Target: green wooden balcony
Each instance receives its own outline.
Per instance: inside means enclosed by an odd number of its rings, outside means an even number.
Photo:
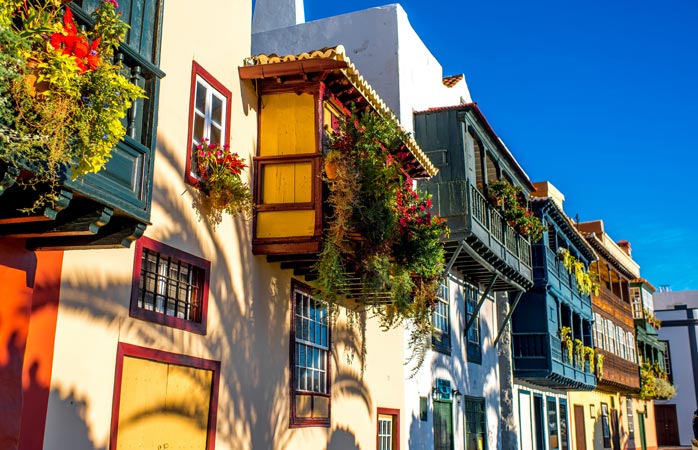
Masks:
[[[32,167],[18,169],[0,162],[0,237],[25,238],[29,249],[71,249],[128,247],[132,241],[141,236],[149,223],[151,208],[159,80],[165,74],[146,57],[124,44],[115,55],[115,59],[123,65],[123,73],[130,81],[144,89],[146,97],[135,101],[122,121],[128,132],[114,149],[110,160],[100,172],[73,180],[69,170],[61,173],[57,188],[58,200],[29,213],[19,211],[33,205],[36,199],[50,188],[41,185],[34,189],[26,189],[20,186],[22,180],[32,177]],[[77,5],[72,5],[73,12],[79,24],[91,25],[89,15]]]
[[[530,289],[533,285],[533,277],[531,265],[531,245],[528,239],[522,236],[506,222],[499,210],[491,205],[480,191],[467,180],[454,180],[452,181],[420,183],[420,188],[431,193],[434,211],[447,219],[451,234],[446,241],[447,261],[454,259],[454,267],[474,280],[485,284],[489,283],[494,272],[498,275],[493,290]]]
[[[539,332],[532,332],[528,333],[513,333],[512,346],[512,355],[514,363],[514,377],[524,379],[539,385],[562,389],[587,390],[593,390],[596,385],[596,375],[590,370],[589,361],[584,361],[580,364],[576,356],[570,361],[566,350],[563,350],[560,339],[555,333]]]

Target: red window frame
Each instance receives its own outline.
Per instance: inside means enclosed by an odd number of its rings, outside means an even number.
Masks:
[[[143,320],[204,335],[207,333],[207,315],[209,291],[210,261],[190,254],[147,237],[142,237],[136,241],[134,260],[134,270],[129,315],[134,318]],[[140,287],[143,248],[168,256],[172,257],[201,269],[203,273],[200,279],[201,284],[200,295],[201,314],[200,321],[195,321],[171,316],[155,311],[148,310],[138,306]]]
[[[289,388],[290,396],[290,428],[315,427],[330,427],[331,418],[332,400],[331,402],[332,378],[331,368],[332,364],[332,353],[331,349],[332,343],[331,332],[331,328],[328,322],[328,334],[327,339],[329,350],[328,348],[327,374],[326,372],[328,394],[315,393],[310,395],[328,398],[328,414],[327,418],[312,418],[298,417],[296,414],[296,396],[295,351],[296,335],[295,331],[296,325],[295,318],[296,314],[295,297],[294,293],[298,290],[313,298],[311,288],[297,280],[292,278],[290,298],[291,302],[290,346],[289,344],[290,352],[289,360],[290,366]]]
[[[388,415],[393,416],[393,438],[395,443],[394,450],[400,450],[400,410],[398,409],[386,408],[378,407],[376,417],[376,448],[379,449],[379,434],[380,428],[379,415]]]
[[[207,450],[214,450],[216,430],[218,394],[221,362],[210,360],[143,347],[125,343],[118,342],[113,398],[109,450],[117,450],[118,424],[122,382],[123,362],[125,356],[144,359],[157,362],[186,366],[198,369],[209,370],[213,372],[209,408],[209,416],[207,432]]]
[[[192,60],[192,67],[190,87],[190,98],[188,122],[187,149],[185,169],[185,181],[192,186],[199,187],[199,180],[191,175],[191,167],[193,139],[194,115],[196,96],[196,84],[197,76],[200,77],[226,98],[224,139],[221,145],[230,145],[230,133],[232,92],[228,89],[211,74],[198,63]]]

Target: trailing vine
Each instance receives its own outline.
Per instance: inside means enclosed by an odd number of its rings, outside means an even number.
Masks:
[[[444,250],[441,238],[449,233],[444,219],[430,212],[431,202],[430,197],[414,189],[412,180],[402,167],[399,156],[407,136],[393,121],[368,112],[340,118],[338,129],[331,137],[330,150],[325,157],[325,177],[329,191],[328,201],[330,213],[325,218],[327,225],[318,261],[315,266],[318,276],[315,286],[319,296],[336,305],[348,305],[347,300],[358,300],[360,305],[373,311],[379,318],[384,329],[394,328],[408,319],[410,332],[410,345],[417,368],[421,365],[432,334],[431,316],[444,266]]]
[[[569,250],[561,246],[558,250],[558,255],[563,266],[569,274],[574,274],[578,292],[583,295],[593,295],[598,296],[600,287],[597,283],[593,281],[591,276],[584,266],[584,263],[578,260],[571,254]]]

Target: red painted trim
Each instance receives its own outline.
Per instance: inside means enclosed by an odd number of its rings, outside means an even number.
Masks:
[[[231,114],[232,92],[228,89],[199,64],[195,61],[192,61],[192,65],[188,122],[189,126],[188,129],[186,162],[185,167],[185,182],[193,186],[199,186],[199,180],[191,175],[191,151],[193,143],[192,135],[193,131],[194,113],[196,90],[196,83],[197,75],[202,78],[221,94],[226,98],[226,112],[224,142],[220,144],[229,145],[230,143]]]
[[[29,326],[24,357],[23,378],[23,402],[18,450],[30,450],[43,448],[53,362],[57,316],[59,304],[63,255],[62,251],[51,251],[47,252],[36,252],[36,268]]]
[[[207,450],[214,450],[215,446],[218,394],[221,362],[210,360],[148,348],[120,342],[117,349],[117,354],[112,411],[110,439],[110,450],[117,450],[119,408],[121,399],[123,363],[125,356],[145,359],[170,364],[174,364],[213,371],[207,435]]]
[[[395,450],[400,450],[400,409],[385,408],[379,407],[377,409],[376,421],[377,427],[376,436],[377,444],[376,448],[378,448],[378,441],[379,421],[379,415],[391,415],[395,418],[393,419],[394,425],[394,430]]]
[[[130,307],[129,313],[131,317],[203,335],[207,334],[207,317],[210,271],[211,263],[207,260],[190,254],[147,237],[142,237],[136,241],[134,260],[134,268]],[[170,316],[155,311],[151,311],[138,307],[138,300],[141,272],[143,247],[164,255],[173,257],[202,269],[203,273],[200,280],[202,286],[200,302],[201,306],[200,321],[198,322]]]
[[[331,409],[332,403],[331,395],[313,393],[312,396],[324,397],[328,398],[328,416],[326,419],[300,418],[296,417],[295,401],[296,391],[294,387],[296,383],[295,376],[295,291],[297,290],[312,296],[312,291],[309,286],[295,279],[291,279],[291,306],[290,310],[291,316],[290,322],[289,355],[289,369],[290,373],[289,382],[290,415],[289,428],[320,427],[329,427],[331,420]],[[327,377],[328,393],[332,391],[332,375],[331,371],[332,359],[332,331],[328,322],[328,358]]]

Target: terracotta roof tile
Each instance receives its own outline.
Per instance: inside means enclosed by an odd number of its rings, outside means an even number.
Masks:
[[[459,74],[457,75],[443,77],[442,81],[445,86],[449,88],[451,88],[457,84],[459,82],[464,79],[464,75],[463,74]]]

